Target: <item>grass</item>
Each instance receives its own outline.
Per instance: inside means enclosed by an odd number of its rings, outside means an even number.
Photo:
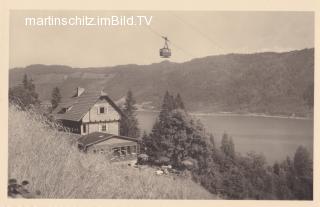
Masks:
[[[45,119],[34,112],[21,111],[14,106],[9,106],[9,178],[14,178],[21,182],[23,180],[28,180],[30,183],[29,189],[34,192],[37,190],[41,190],[40,198],[70,198],[139,199],[216,199],[216,196],[211,194],[199,185],[195,183],[189,178],[185,177],[163,176],[157,176],[150,170],[139,170],[125,165],[117,164],[110,164],[106,158],[101,155],[88,154],[80,153],[72,143],[72,134],[58,132],[55,128],[48,127],[45,123]]]

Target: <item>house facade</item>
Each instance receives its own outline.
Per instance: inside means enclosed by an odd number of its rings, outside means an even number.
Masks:
[[[98,100],[83,117],[81,120],[81,125],[80,134],[84,135],[93,132],[103,132],[112,134],[119,135],[119,122],[121,118],[121,116],[119,112],[109,103],[108,99],[104,98],[104,96],[103,96],[98,99]]]
[[[56,109],[52,112],[52,116],[64,126],[67,129],[71,132],[82,135],[78,138],[77,143],[79,150],[88,153],[88,152],[112,155],[112,160],[129,160],[136,159],[139,152],[139,139],[130,137],[120,136],[119,129],[120,119],[125,117],[119,107],[112,101],[106,93],[98,91],[85,91],[85,89],[78,87],[75,94],[69,98],[63,99]]]
[[[110,99],[106,93],[97,91],[86,91],[82,88],[78,87],[76,90],[76,94],[70,98],[64,99],[52,113],[55,119],[59,121],[63,126],[72,132],[78,134],[85,135],[89,134],[93,132],[100,132],[112,134],[119,135],[119,124],[122,114],[122,113],[118,106]]]

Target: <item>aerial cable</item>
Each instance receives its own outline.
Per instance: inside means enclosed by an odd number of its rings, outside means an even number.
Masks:
[[[213,44],[211,45],[214,46],[215,49],[221,49],[221,48],[218,42],[213,40],[213,39],[203,32],[193,25],[183,19],[175,14],[174,15],[171,11],[170,13],[171,15],[184,24],[188,26],[196,32],[198,33],[208,41]]]
[[[197,57],[188,51],[184,49],[171,40],[169,41],[171,45],[175,47],[177,49],[181,51],[181,52],[187,54],[185,55],[192,57],[190,58],[195,58]],[[164,37],[166,36],[159,33],[159,32],[155,30],[150,26],[145,25],[149,30],[151,32],[155,35],[160,37],[162,38],[166,38],[168,37]],[[167,40],[165,43],[167,44]],[[126,13],[130,14],[129,12]]]
[[[171,41],[171,45],[172,45],[176,48],[183,52],[192,58],[193,58],[197,57],[186,50],[182,48],[176,44],[172,42]]]

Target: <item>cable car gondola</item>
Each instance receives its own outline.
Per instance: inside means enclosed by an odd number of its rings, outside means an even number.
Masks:
[[[167,37],[163,37],[162,35],[162,37],[165,41],[164,47],[160,49],[160,57],[165,58],[169,58],[171,55],[171,50],[168,46],[168,43],[169,41]]]

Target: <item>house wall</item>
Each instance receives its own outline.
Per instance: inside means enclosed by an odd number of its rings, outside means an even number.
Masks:
[[[97,153],[111,155],[113,161],[114,160],[119,160],[117,161],[124,160],[128,160],[137,159],[137,155],[139,152],[139,146],[137,142],[130,141],[114,138],[107,140],[93,145],[89,147],[88,146],[87,152],[90,153]],[[116,142],[113,141],[117,140],[116,141]]]
[[[109,121],[120,120],[120,114],[105,100],[100,100],[92,107],[91,108],[87,114],[83,117],[82,122],[90,122],[105,121]],[[100,106],[105,108],[105,112],[103,114],[99,113]]]
[[[112,122],[108,122],[90,123],[82,123],[81,128],[81,134],[83,135],[88,134],[94,132],[103,132],[111,134],[119,135],[119,121],[114,121]],[[105,124],[106,126],[106,131],[102,131],[102,125]],[[83,125],[86,125],[86,132],[83,131]]]
[[[120,114],[109,104],[107,100],[103,99],[104,100],[99,100],[86,114],[82,119],[81,132],[82,136],[83,135],[94,132],[104,132],[112,134],[119,135],[119,128]],[[106,131],[102,131],[102,125],[106,123]],[[104,107],[104,113],[100,113],[100,107]],[[84,123],[86,126],[86,132],[84,132],[83,127]]]

